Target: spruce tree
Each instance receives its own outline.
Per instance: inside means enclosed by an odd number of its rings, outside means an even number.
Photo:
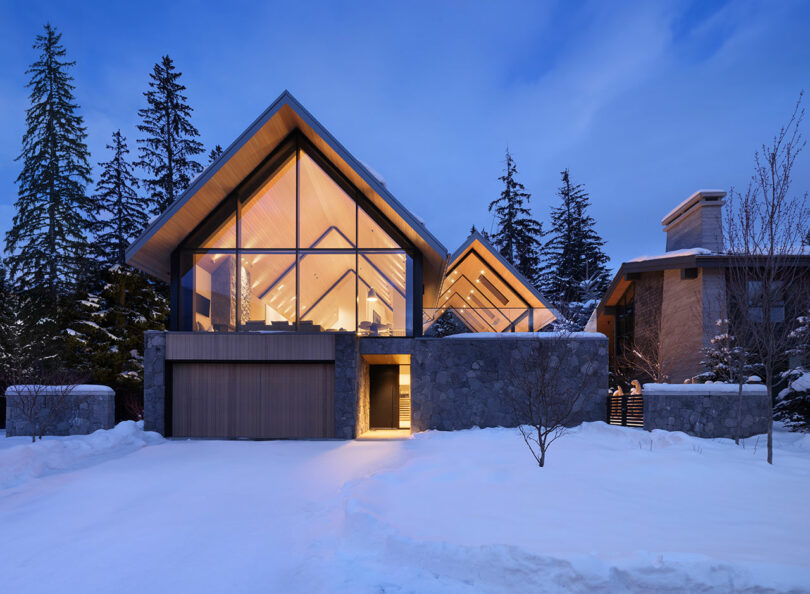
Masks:
[[[495,214],[497,231],[487,236],[504,258],[512,264],[532,283],[537,284],[540,271],[540,239],[543,235],[542,225],[532,217],[527,205],[530,200],[530,195],[516,178],[517,168],[513,158],[507,148],[506,153],[506,167],[502,176],[498,178],[504,185],[500,197],[489,204],[489,211]]]
[[[147,225],[149,201],[137,193],[138,182],[132,171],[132,166],[126,158],[129,151],[125,137],[121,133],[119,129],[112,134],[112,143],[106,146],[112,153],[110,161],[99,163],[102,171],[96,187],[95,204],[97,211],[97,221],[95,226],[96,244],[98,255],[97,260],[101,268],[105,269],[115,265],[125,265],[125,250]]]
[[[208,157],[209,161],[209,165],[215,161],[222,155],[223,151],[221,145],[217,144],[209,153]]]
[[[600,294],[604,293],[609,282],[609,273],[606,266],[609,259],[603,250],[604,242],[595,230],[595,220],[586,213],[590,204],[589,195],[582,184],[572,184],[568,169],[561,172],[562,183],[557,192],[560,202],[559,206],[552,208],[550,236],[544,247],[547,272],[543,277],[543,289],[558,303],[564,308],[573,302],[582,303],[586,297],[585,287]]]
[[[22,150],[18,158],[24,164],[17,179],[18,195],[12,228],[6,233],[7,262],[16,292],[39,295],[42,306],[53,307],[60,295],[71,291],[85,273],[89,263],[88,242],[85,233],[90,225],[91,204],[85,190],[90,181],[89,153],[85,143],[86,131],[73,93],[74,87],[69,70],[76,63],[65,59],[66,52],[61,43],[61,34],[48,24],[43,34],[37,36],[33,47],[41,53],[27,71],[31,78],[27,86],[31,89],[26,117],[27,128],[22,141]]]
[[[744,382],[752,375],[756,373],[755,367],[752,363],[752,356],[738,342],[736,337],[731,333],[728,319],[720,319],[715,322],[717,333],[710,341],[709,345],[703,349],[704,357],[700,364],[707,370],[695,378],[699,382],[711,381],[725,383],[735,383]]]
[[[136,127],[144,136],[138,139],[139,149],[139,161],[135,164],[144,169],[147,175],[144,179],[153,214],[161,214],[186,189],[191,181],[203,168],[194,158],[203,152],[203,145],[197,139],[199,133],[190,120],[192,109],[187,102],[187,97],[182,93],[187,89],[179,81],[181,73],[177,71],[171,58],[167,54],[156,64],[150,76],[149,89],[144,95],[149,106],[137,111],[143,122]]]
[[[116,265],[101,273],[100,290],[87,294],[74,305],[75,317],[67,331],[67,349],[69,361],[73,368],[87,375],[94,382],[115,388],[117,402],[122,404],[139,402],[142,406],[143,374],[143,335],[146,330],[160,330],[165,329],[169,306],[168,301],[145,275],[126,265]]]

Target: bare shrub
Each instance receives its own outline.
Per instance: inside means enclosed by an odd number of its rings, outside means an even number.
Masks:
[[[768,392],[769,416],[767,443],[767,460],[773,463],[773,416],[774,386],[794,344],[793,323],[802,307],[806,307],[808,279],[802,242],[808,231],[808,215],[807,194],[796,194],[791,191],[791,178],[796,159],[806,144],[800,130],[804,114],[800,96],[791,117],[768,144],[755,154],[755,168],[745,192],[730,191],[724,224],[725,240],[731,257],[727,277],[727,288],[730,304],[729,324],[742,348],[751,352],[763,368]]]
[[[7,392],[8,396],[13,402],[17,412],[26,422],[31,434],[32,442],[35,442],[37,437],[41,440],[44,435],[48,434],[59,420],[77,413],[80,406],[87,398],[76,397],[73,392],[78,383],[74,375],[63,371],[48,371],[37,365],[13,370],[10,385]]]
[[[589,375],[597,363],[591,360],[582,361],[577,358],[575,349],[571,348],[570,333],[559,332],[546,335],[541,339],[531,342],[528,353],[522,353],[519,359],[513,360],[508,382],[507,396],[522,437],[539,466],[544,467],[548,449],[554,442],[565,434],[569,428],[579,421],[577,413],[585,395]]]

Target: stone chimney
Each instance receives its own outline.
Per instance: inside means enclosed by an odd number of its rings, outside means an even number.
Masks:
[[[724,248],[722,214],[723,199],[727,194],[722,190],[699,190],[692,195],[674,209],[661,221],[667,235],[666,246],[666,252],[685,249],[703,248],[713,252],[721,252]]]

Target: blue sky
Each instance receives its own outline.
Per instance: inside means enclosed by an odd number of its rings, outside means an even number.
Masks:
[[[786,121],[801,88],[810,90],[810,2],[437,2],[166,2],[50,2],[5,0],[0,7],[0,232],[4,235],[11,223],[27,97],[25,69],[35,56],[30,46],[46,21],[58,27],[74,67],[76,93],[88,130],[93,163],[109,158],[104,148],[113,130],[120,127],[134,148],[137,118],[152,65],[167,52],[181,69],[197,127],[206,146],[227,145],[286,87],[355,155],[382,175],[399,200],[418,215],[451,252],[462,242],[472,225],[489,229],[492,221],[486,205],[498,195],[505,148],[512,150],[536,217],[546,222],[563,167],[591,192],[592,210],[614,266],[632,257],[664,251],[660,220],[676,204],[697,189],[743,187],[752,172],[753,152]],[[794,180],[796,190],[810,190],[810,152],[799,161]]]

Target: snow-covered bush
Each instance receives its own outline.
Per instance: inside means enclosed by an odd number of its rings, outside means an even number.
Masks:
[[[752,363],[752,356],[738,342],[734,334],[730,333],[729,320],[725,319],[720,319],[715,322],[717,329],[717,334],[712,338],[709,346],[703,350],[704,357],[700,364],[707,370],[692,379],[694,383],[705,383],[709,381],[725,383],[737,383],[741,380],[744,382],[756,372],[755,367]]]
[[[796,340],[796,345],[790,353],[793,364],[790,369],[780,375],[787,386],[779,392],[774,410],[774,417],[783,422],[786,427],[796,430],[810,431],[810,315],[797,317],[797,325],[791,336]]]

